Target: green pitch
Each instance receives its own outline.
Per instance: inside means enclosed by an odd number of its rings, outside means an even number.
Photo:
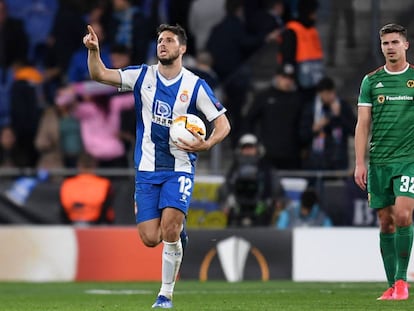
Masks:
[[[296,283],[288,281],[250,282],[232,283],[209,281],[205,283],[186,281],[179,281],[176,286],[176,292],[174,298],[174,310],[189,311],[196,311],[209,310],[215,311],[234,310],[247,310],[252,311],[261,310],[324,310],[361,310],[365,311],[374,310],[413,310],[413,304],[411,300],[405,301],[376,301],[376,297],[380,295],[385,288],[385,283]],[[159,289],[159,283],[0,283],[0,311],[96,311],[127,311],[150,310]]]

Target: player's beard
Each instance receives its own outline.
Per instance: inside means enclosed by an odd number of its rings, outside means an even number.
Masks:
[[[180,55],[179,52],[179,50],[175,51],[171,56],[165,58],[161,58],[158,56],[157,55],[158,60],[161,64],[165,66],[172,65],[176,59],[178,59]]]

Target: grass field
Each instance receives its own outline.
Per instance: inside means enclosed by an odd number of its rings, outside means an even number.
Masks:
[[[216,311],[233,310],[313,310],[413,310],[414,305],[411,299],[404,301],[376,301],[376,297],[384,290],[385,283],[297,283],[286,281],[252,282],[230,283],[209,281],[205,283],[186,281],[179,281],[176,286],[176,292],[174,298],[174,310],[193,311],[212,310]],[[105,311],[126,311],[151,310],[151,306],[158,292],[159,283],[7,283],[0,283],[0,311],[54,311],[61,310],[92,311],[96,310]]]

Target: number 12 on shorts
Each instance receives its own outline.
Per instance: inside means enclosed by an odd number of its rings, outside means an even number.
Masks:
[[[180,176],[178,179],[179,184],[180,182],[179,191],[180,193],[188,197],[191,196],[191,190],[190,192],[193,183],[191,179],[185,176]]]

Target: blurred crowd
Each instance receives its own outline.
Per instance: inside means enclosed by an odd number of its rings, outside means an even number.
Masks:
[[[225,0],[0,0],[0,163],[1,167],[74,168],[78,157],[84,152],[92,155],[100,167],[132,167],[131,158],[135,134],[134,103],[132,94],[121,94],[114,88],[100,86],[90,81],[87,66],[87,51],[81,43],[87,24],[92,25],[100,38],[102,59],[108,67],[117,68],[144,63],[155,63],[155,29],[161,23],[180,24],[188,31],[189,43],[184,65],[207,81],[226,107],[232,124],[231,147],[235,150],[241,135],[248,133],[256,134],[265,149],[263,156],[271,167],[277,169],[346,169],[348,165],[348,138],[353,135],[355,117],[351,106],[338,96],[333,79],[325,75],[325,58],[317,25],[318,0],[261,0],[257,1]],[[356,41],[349,31],[349,48],[353,47]],[[335,42],[330,42],[330,49],[334,51]],[[330,34],[333,41],[336,34]]]
[[[276,222],[281,229],[306,220],[311,224],[330,225],[329,220],[309,208],[318,204],[317,193],[312,189],[305,190],[303,200],[290,207],[283,203],[283,186],[275,184],[270,172],[277,170],[348,170],[348,140],[353,136],[356,119],[352,106],[339,96],[333,78],[326,75],[326,66],[334,66],[338,18],[343,14],[345,19],[347,48],[355,48],[352,0],[337,2],[330,8],[328,54],[324,53],[320,35],[316,26],[320,4],[317,0],[79,0],[0,0],[0,166],[16,168],[30,167],[45,171],[58,168],[77,168],[80,161],[88,155],[98,168],[131,168],[135,136],[134,98],[132,93],[118,93],[117,89],[90,81],[87,65],[87,50],[81,42],[88,24],[92,25],[100,40],[102,61],[109,67],[118,68],[145,63],[156,63],[156,28],[161,23],[180,24],[186,29],[189,37],[185,66],[207,81],[227,109],[232,128],[229,144],[233,151],[234,158],[221,191],[222,206],[229,219],[229,225],[264,225]]]

